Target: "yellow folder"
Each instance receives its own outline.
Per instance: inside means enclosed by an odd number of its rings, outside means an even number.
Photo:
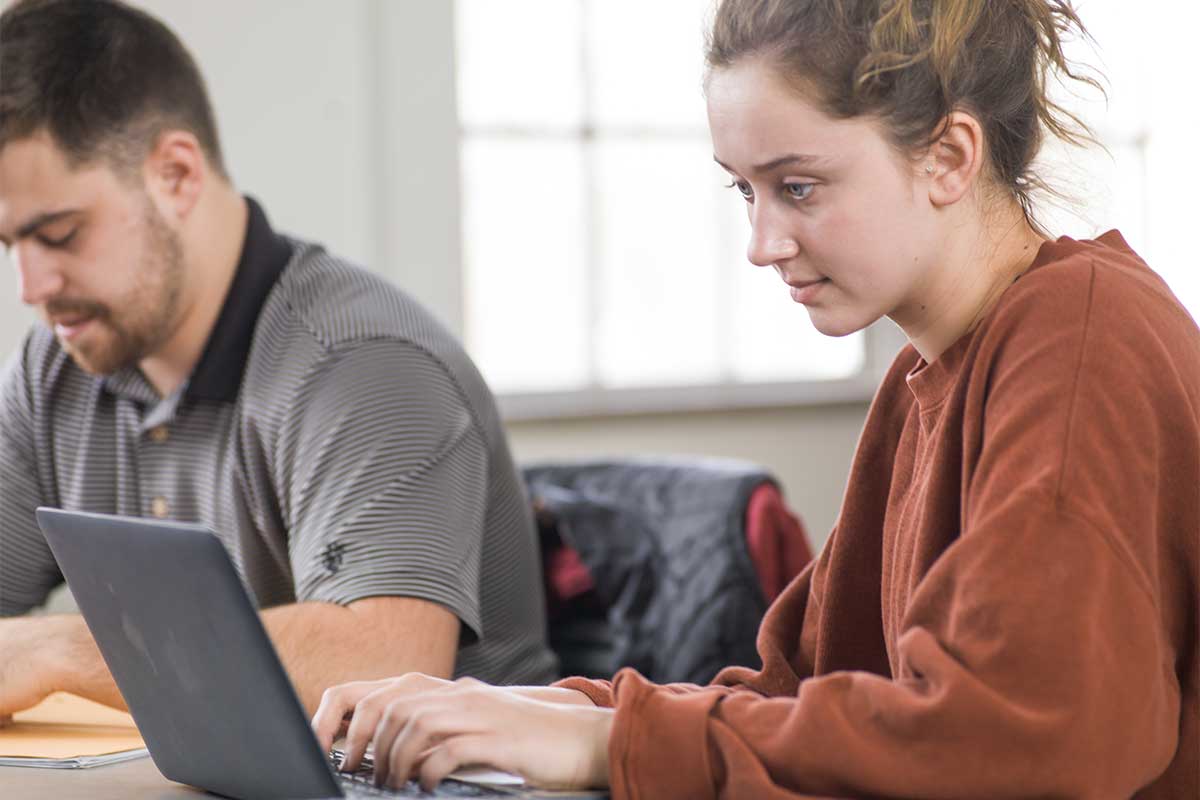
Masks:
[[[69,768],[85,767],[125,760],[146,755],[145,745],[130,715],[89,700],[65,693],[55,693],[34,708],[15,714],[11,723],[0,728],[0,766],[27,766]]]

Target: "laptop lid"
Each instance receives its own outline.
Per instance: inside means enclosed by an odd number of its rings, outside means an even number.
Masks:
[[[341,797],[343,793],[314,737],[306,714],[225,549],[215,535],[202,526],[38,508],[37,519],[87,623],[159,770],[169,779],[235,798],[271,800]]]

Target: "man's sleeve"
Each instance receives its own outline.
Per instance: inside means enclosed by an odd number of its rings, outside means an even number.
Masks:
[[[407,596],[435,602],[453,612],[464,625],[463,644],[482,636],[480,602],[480,558],[488,490],[488,453],[482,433],[461,391],[440,361],[412,345],[391,340],[371,340],[331,354],[306,380],[294,400],[293,417],[285,426],[279,474],[275,479],[286,526],[297,600],[346,604],[371,596]]]
[[[33,413],[24,359],[26,347],[22,346],[0,372],[0,617],[23,614],[44,602],[50,590],[62,582],[61,574],[36,522],[35,511],[43,502],[39,486],[38,465],[35,456]]]

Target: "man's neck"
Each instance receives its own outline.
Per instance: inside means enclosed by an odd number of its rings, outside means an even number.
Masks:
[[[231,187],[214,187],[213,194],[201,202],[183,237],[186,277],[180,301],[179,317],[168,339],[150,356],[138,362],[142,373],[162,398],[177,392],[198,364],[218,318],[235,275],[247,232],[249,210],[246,200]]]

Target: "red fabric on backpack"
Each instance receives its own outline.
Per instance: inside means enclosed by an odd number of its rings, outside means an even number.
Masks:
[[[747,546],[767,602],[771,603],[787,585],[812,559],[812,552],[802,523],[788,508],[778,487],[765,482],[751,493],[746,512],[746,532]]]

